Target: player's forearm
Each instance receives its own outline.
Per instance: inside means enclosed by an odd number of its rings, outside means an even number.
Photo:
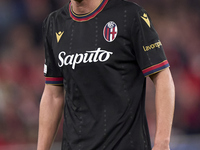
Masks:
[[[156,90],[156,95],[155,99],[156,107],[156,133],[154,143],[154,145],[158,145],[167,149],[169,145],[171,132],[173,116],[174,112],[174,108],[175,94],[174,84],[172,79],[171,74],[168,68],[162,72],[155,78],[153,80],[155,84]]]
[[[42,98],[40,105],[39,124],[39,128],[38,143],[37,150],[49,150],[51,146],[57,131],[59,125],[63,110],[63,97],[52,97],[49,92],[44,92]]]

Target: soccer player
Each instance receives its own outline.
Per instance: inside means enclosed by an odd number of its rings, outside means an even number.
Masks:
[[[168,62],[164,53],[162,45],[147,13],[144,9],[134,3],[129,2],[122,0],[71,0],[71,2],[60,9],[52,13],[45,19],[44,24],[45,59],[44,72],[46,78],[46,82],[40,106],[39,125],[39,133],[37,150],[49,150],[54,139],[63,111],[64,115],[62,150],[152,150],[150,140],[147,122],[145,112],[145,99],[146,77],[150,77],[155,85],[156,91],[155,102],[156,100],[156,133],[154,143],[153,150],[170,150],[169,146],[174,107],[174,86],[170,71]]]

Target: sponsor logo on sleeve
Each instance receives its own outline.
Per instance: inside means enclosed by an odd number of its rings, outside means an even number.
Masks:
[[[161,44],[160,40],[157,40],[159,41],[148,46],[143,46],[144,51],[147,51],[152,50],[156,48],[160,48],[162,46],[162,42]]]
[[[44,74],[47,74],[47,66],[48,65],[44,64]]]

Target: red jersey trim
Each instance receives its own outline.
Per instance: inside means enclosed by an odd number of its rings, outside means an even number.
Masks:
[[[142,71],[144,75],[144,76],[148,76],[152,74],[156,73],[170,66],[169,65],[169,64],[167,60],[164,61],[158,64],[152,66],[143,70]]]
[[[48,84],[61,85],[63,85],[63,77],[45,77],[45,83]]]
[[[71,3],[70,1],[69,8],[69,12],[72,19],[76,21],[81,22],[87,21],[93,18],[99,13],[101,12],[106,5],[108,1],[109,0],[102,0],[102,1],[98,7],[93,11],[87,14],[83,15],[78,15],[74,13],[72,9]]]

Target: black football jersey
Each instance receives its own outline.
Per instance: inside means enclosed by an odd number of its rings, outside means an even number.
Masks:
[[[70,3],[58,10],[52,13],[45,19],[43,27],[44,31],[45,53],[45,59],[44,72],[46,79],[46,84],[63,85],[65,90],[65,99],[64,118],[63,133],[62,150],[151,150],[150,140],[147,122],[145,112],[145,99],[146,77],[169,67],[162,45],[147,13],[144,9],[134,3],[129,2],[122,0],[102,0],[101,4],[93,12],[83,15],[76,15],[73,11]]]

